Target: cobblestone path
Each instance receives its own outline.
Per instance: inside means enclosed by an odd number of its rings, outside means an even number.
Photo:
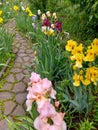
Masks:
[[[26,108],[25,104],[26,96],[27,92],[26,91],[27,85],[29,80],[27,75],[29,74],[27,67],[27,66],[31,65],[32,62],[34,57],[32,49],[30,47],[29,41],[19,33],[16,29],[14,18],[4,25],[8,29],[9,33],[15,34],[15,36],[13,44],[13,52],[14,52],[16,57],[11,69],[9,70],[9,74],[7,74],[3,80],[5,80],[4,86],[0,90],[0,103],[1,101],[2,105],[0,105],[0,115],[2,115],[3,114],[12,119],[15,117],[13,116],[24,115],[25,113]],[[6,120],[0,117],[0,130],[8,130],[8,126]]]

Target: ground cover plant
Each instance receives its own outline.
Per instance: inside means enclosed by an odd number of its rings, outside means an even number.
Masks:
[[[35,49],[35,66],[33,69],[33,65],[30,67],[31,75],[27,90],[28,92],[26,104],[27,106],[28,115],[23,117],[16,117],[17,122],[13,123],[6,118],[9,123],[9,129],[16,130],[22,129],[31,130],[35,129],[40,130],[44,130],[42,129],[49,130],[51,129],[56,130],[79,130],[77,129],[84,130],[91,130],[95,129],[97,130],[98,126],[98,102],[97,104],[98,98],[98,44],[97,31],[88,28],[88,33],[90,30],[92,35],[89,39],[89,34],[81,36],[86,29],[84,24],[87,19],[83,19],[84,17],[86,18],[86,13],[80,11],[81,16],[78,16],[78,12],[80,8],[86,1],[84,0],[83,2],[71,1],[75,3],[71,10],[72,4],[66,0],[66,2],[62,1],[61,3],[67,3],[66,8],[62,10],[65,12],[70,12],[66,14],[66,19],[64,19],[65,14],[61,12],[61,18],[60,15],[52,10],[52,7],[47,7],[49,3],[47,5],[41,5],[45,1],[38,2],[40,1],[33,1],[33,5],[38,9],[39,5],[35,5],[40,3],[40,7],[44,9],[40,10],[35,10],[33,15],[33,10],[28,6],[21,6],[21,8],[15,5],[13,9],[16,15],[16,20],[18,27],[23,32],[29,35],[33,43],[32,44],[32,48]],[[93,9],[97,7],[97,1],[94,1],[94,4],[92,5]],[[79,25],[80,20],[83,20],[82,25]],[[77,16],[81,18],[76,21]],[[54,104],[56,107],[56,112],[53,106]],[[47,106],[44,109],[43,105]],[[94,26],[97,26],[96,22]],[[50,2],[49,0],[45,2]],[[50,8],[50,10],[46,10]],[[44,8],[42,7],[47,6]]]

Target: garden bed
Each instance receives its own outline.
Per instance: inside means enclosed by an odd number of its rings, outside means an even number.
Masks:
[[[32,40],[32,48],[35,49],[36,55],[34,61],[36,65],[35,71],[31,65],[31,74],[27,98],[27,107],[29,112],[29,116],[25,117],[19,117],[20,120],[24,118],[24,122],[21,121],[15,124],[11,122],[16,129],[21,130],[20,125],[26,129],[33,129],[42,130],[38,126],[42,125],[46,125],[44,120],[48,115],[48,111],[44,118],[40,118],[45,113],[41,111],[45,108],[44,106],[41,110],[37,109],[36,106],[38,106],[40,103],[43,96],[46,102],[47,98],[51,98],[48,100],[48,104],[51,109],[54,108],[55,101],[59,101],[60,106],[56,109],[58,113],[65,113],[62,119],[66,122],[68,130],[90,130],[98,128],[98,101],[97,103],[98,90],[98,37],[97,39],[98,33],[94,31],[92,27],[94,18],[96,22],[97,18],[96,16],[92,16],[93,12],[91,11],[86,14],[86,11],[81,12],[81,7],[86,4],[85,10],[91,7],[92,11],[96,11],[98,3],[96,1],[94,4],[90,5],[88,1],[82,2],[75,4],[73,0],[70,0],[70,2],[60,1],[59,2],[55,1],[56,8],[60,4],[61,7],[57,9],[59,15],[53,11],[52,1],[48,0],[46,5],[44,5],[44,2],[29,0],[31,6],[31,8],[27,6],[19,6],[19,2],[13,7],[14,11],[16,23],[20,31],[27,35],[28,34]],[[48,126],[50,129],[53,124],[51,121],[53,118],[53,116],[49,122],[47,121]],[[35,13],[34,15],[32,7],[35,7],[36,5]],[[31,101],[37,101],[36,105],[31,103]],[[41,6],[42,10],[36,10]],[[97,26],[95,21],[94,29]],[[64,35],[67,30],[67,36]],[[32,122],[37,122],[33,125]],[[83,43],[79,42],[83,40]],[[43,88],[39,88],[40,85]],[[91,16],[89,18],[88,14]],[[55,94],[51,96],[54,92]],[[51,11],[46,10],[50,9]],[[35,97],[34,99],[31,97]],[[53,100],[50,99],[53,98]],[[60,129],[63,130],[63,128]],[[56,100],[55,99],[56,95]]]

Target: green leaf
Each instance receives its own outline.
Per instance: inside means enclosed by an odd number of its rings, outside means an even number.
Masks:
[[[0,66],[8,66],[6,64],[0,63]]]
[[[78,108],[79,108],[79,106],[78,102],[74,101],[75,100],[70,100],[71,103]]]

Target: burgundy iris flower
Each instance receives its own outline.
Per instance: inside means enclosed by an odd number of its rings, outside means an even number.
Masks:
[[[44,19],[42,25],[43,26],[49,26],[50,28],[50,24],[51,25],[49,20],[48,19]]]
[[[55,23],[55,28],[56,30],[61,32],[62,30],[62,23],[58,21]]]

